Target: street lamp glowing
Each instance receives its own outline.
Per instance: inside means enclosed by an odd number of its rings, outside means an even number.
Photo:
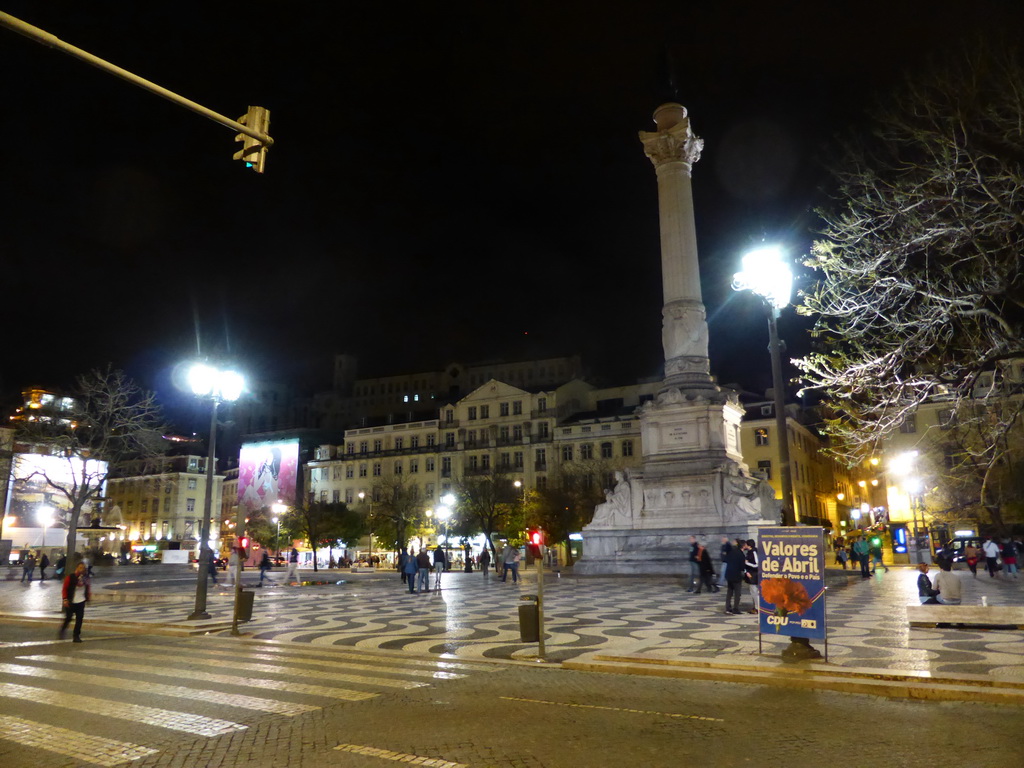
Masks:
[[[779,311],[790,303],[793,277],[791,269],[785,261],[782,249],[778,246],[773,245],[759,248],[749,252],[742,257],[743,270],[734,274],[732,286],[734,290],[749,290],[759,295],[767,301],[775,311]]]
[[[450,507],[454,506],[456,501],[456,497],[452,494],[447,494],[442,496],[440,500],[445,506]]]
[[[906,475],[912,472],[918,455],[918,451],[908,451],[895,456],[890,460],[889,465],[890,472],[897,475]]]
[[[784,259],[782,249],[777,246],[764,246],[747,253],[742,258],[742,271],[735,273],[732,285],[733,290],[748,290],[762,297],[768,309],[769,347],[771,357],[776,427],[779,437],[778,444],[782,498],[783,525],[791,526],[796,524],[794,497],[784,393],[786,382],[783,372],[781,351],[782,345],[777,326],[780,310],[789,304],[793,278],[791,269]]]
[[[36,518],[42,528],[47,528],[53,524],[54,508],[47,506],[41,506],[37,511]]]
[[[235,370],[221,370],[205,363],[196,362],[190,366],[187,373],[187,381],[194,394],[211,400],[211,422],[207,461],[205,499],[199,539],[198,565],[195,607],[188,620],[209,619],[206,609],[208,565],[212,557],[210,546],[216,535],[211,536],[212,495],[216,460],[217,412],[221,402],[232,402],[240,397],[245,387],[244,377]],[[237,613],[238,591],[236,584],[236,611]]]
[[[195,363],[188,370],[188,382],[191,389],[196,396],[207,397],[211,396],[217,399],[231,402],[237,400],[244,390],[244,378],[240,373],[230,370],[222,371],[204,363]]]

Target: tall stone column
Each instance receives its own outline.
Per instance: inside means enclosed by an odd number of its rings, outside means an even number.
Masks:
[[[699,160],[704,141],[692,132],[685,107],[676,103],[665,103],[654,112],[656,132],[640,131],[640,137],[646,154],[655,167],[658,181],[663,287],[663,341],[666,389],[677,388],[682,392],[717,390],[710,375],[706,311],[702,301],[691,184],[692,165]]]

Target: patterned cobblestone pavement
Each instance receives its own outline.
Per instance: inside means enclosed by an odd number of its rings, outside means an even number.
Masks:
[[[254,620],[244,625],[244,634],[255,639],[369,650],[400,650],[427,655],[445,654],[460,659],[535,659],[537,645],[520,643],[517,613],[521,595],[536,593],[535,574],[527,572],[519,584],[503,583],[493,575],[446,573],[440,590],[411,595],[393,572],[364,575],[330,570],[315,575],[332,583],[299,587],[277,586],[256,589]],[[663,658],[685,657],[756,658],[759,644],[755,615],[724,615],[724,593],[688,595],[680,580],[667,578],[610,578],[547,574],[545,581],[545,623],[548,660],[558,662],[594,652],[623,655],[641,654]],[[828,599],[828,657],[832,664],[890,671],[920,670],[945,675],[980,674],[1003,680],[1024,681],[1024,631],[910,628],[906,622],[905,605],[916,604],[916,570],[894,567],[865,580],[851,575],[847,585],[830,588]],[[193,582],[184,579],[144,587],[155,599],[122,604],[98,603],[89,607],[88,618],[158,623],[184,623]],[[1014,605],[1024,605],[1024,580],[973,578],[962,571],[965,604]],[[41,585],[0,584],[0,607],[14,613],[20,594],[29,598]],[[231,619],[231,591],[212,589],[209,610],[214,619]],[[788,640],[765,634],[760,639],[764,654],[777,654]]]

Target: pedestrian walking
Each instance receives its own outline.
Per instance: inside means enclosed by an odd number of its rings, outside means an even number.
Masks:
[[[226,586],[235,586],[238,579],[237,570],[238,572],[239,557],[237,548],[233,547],[228,560]]]
[[[58,635],[58,639],[64,639],[69,624],[74,618],[73,637],[73,643],[81,643],[81,632],[84,616],[85,605],[91,598],[91,587],[90,580],[87,574],[87,565],[83,562],[79,562],[74,572],[65,577],[62,588],[62,605],[65,612],[65,617]]]
[[[753,614],[757,614],[759,610],[759,560],[757,552],[756,543],[752,538],[745,542],[737,541],[741,546],[744,552],[745,560],[745,571],[744,580],[748,585],[749,591],[752,599],[753,605],[747,612]]]
[[[873,539],[869,547],[869,551],[871,559],[871,568],[870,573],[874,574],[879,565],[883,568],[885,573],[888,573],[889,569],[883,562],[883,556],[882,547],[880,539]]]
[[[409,593],[414,594],[416,591],[416,575],[418,570],[418,566],[416,561],[416,557],[409,552],[402,551],[404,556],[402,563],[403,575],[408,586]]]
[[[429,592],[429,574],[431,566],[431,561],[430,556],[425,547],[419,550],[416,559],[417,570],[418,576],[417,591]]]
[[[291,584],[299,582],[298,568],[299,564],[299,551],[293,546],[289,554],[289,561],[284,582]]]
[[[720,589],[714,582],[715,575],[710,555],[702,542],[698,544],[697,560],[699,568],[699,582],[695,593],[699,595],[705,586],[709,592],[716,592]]]
[[[727,590],[725,613],[730,614],[740,614],[740,603],[742,586],[746,569],[746,559],[744,550],[738,546],[731,546],[723,567],[723,572],[726,580]]]
[[[732,545],[728,537],[723,535],[721,538],[720,551],[720,561],[719,582],[719,586],[727,585],[725,570],[728,554],[732,549]]]
[[[977,568],[979,557],[979,549],[969,542],[964,549],[964,555],[965,561],[974,578],[977,578]]]
[[[214,585],[218,585],[217,572],[217,558],[212,551],[208,553],[208,563],[207,567],[209,576]]]
[[[265,549],[259,563],[260,579],[259,585],[262,586],[265,580],[271,583],[275,581],[266,575],[272,570],[273,564],[268,553]]]
[[[1018,571],[1018,558],[1017,549],[1013,541],[1009,538],[1004,540],[1001,554],[1003,563],[1007,576],[1011,576],[1016,579]]]
[[[29,583],[32,581],[36,563],[36,559],[33,553],[29,553],[26,558],[23,564],[23,572],[21,580],[23,582],[28,581]]]
[[[55,578],[61,579],[65,576],[66,558],[67,557],[62,554],[56,562],[55,569]]]
[[[446,555],[442,546],[438,545],[433,553],[433,567],[435,574],[435,579],[434,588],[439,590],[441,587],[441,576],[446,567]]]
[[[869,563],[869,545],[864,536],[862,535],[857,538],[852,547],[853,552],[856,559],[860,566],[862,578],[870,578]]]
[[[507,542],[502,554],[502,561],[503,567],[502,582],[505,582],[509,571],[512,573],[513,583],[518,583],[518,567],[521,557],[521,555],[518,548],[514,548],[510,543]]]
[[[697,592],[700,579],[700,566],[698,558],[699,543],[697,537],[690,535],[690,549],[688,559],[690,566],[690,583],[687,592]]]
[[[50,564],[49,558],[44,551],[41,555],[39,562],[39,576],[40,580],[46,580],[45,570]]]
[[[982,548],[986,561],[986,568],[991,578],[995,578],[998,568],[998,559],[1000,552],[1000,548],[993,538],[989,536],[984,543]]]
[[[489,579],[489,568],[491,561],[491,556],[485,543],[484,547],[479,559],[479,565],[485,580]]]

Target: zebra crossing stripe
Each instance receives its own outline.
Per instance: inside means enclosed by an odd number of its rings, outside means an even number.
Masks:
[[[9,698],[22,699],[49,706],[71,709],[78,711],[172,730],[183,731],[191,734],[212,737],[247,729],[243,724],[171,710],[139,705],[108,701],[103,699],[54,691],[47,689],[8,683],[0,683],[0,696]]]
[[[129,743],[6,715],[0,715],[0,739],[12,742],[31,749],[41,749],[95,765],[111,768],[154,754],[157,750]]]
[[[333,749],[388,760],[433,768],[469,768],[466,765],[437,758],[431,758],[403,753],[399,753],[372,747],[348,744],[340,744]]]
[[[436,661],[379,655],[338,648],[332,645],[313,642],[310,648],[303,648],[232,639],[232,644],[247,645],[271,653],[313,656],[325,660],[331,658],[350,659],[364,661],[374,661],[391,666],[403,666],[428,667],[441,670],[480,671],[495,671],[496,667],[480,664],[473,664],[440,659]],[[191,645],[198,645],[200,641],[191,640]]]
[[[359,701],[376,698],[381,694],[307,684],[222,674],[208,673],[196,670],[189,670],[185,673],[178,670],[156,668],[149,664],[134,664],[100,661],[88,660],[90,668],[120,672],[136,673],[159,677],[168,677],[179,679],[186,675],[188,679],[219,684],[310,695],[349,701]],[[73,664],[78,665],[80,661],[71,662],[68,657],[48,655],[32,655],[17,658],[28,660],[63,665]]]
[[[271,674],[301,677],[309,677],[321,680],[355,683],[408,690],[429,685],[425,683],[366,676],[324,672],[319,670],[306,670],[274,665],[232,661],[230,666],[235,669]],[[112,650],[91,649],[76,655],[80,658],[86,655],[113,656],[120,658],[136,658],[146,661],[162,661],[209,666],[223,667],[226,663],[223,659],[207,659],[190,656],[184,657],[179,653],[131,653]],[[188,671],[179,673],[186,675]]]
[[[146,693],[204,702],[215,700],[217,704],[289,716],[293,716],[320,709],[314,705],[295,704],[250,696],[223,692],[154,683],[147,683],[145,687]],[[77,682],[89,685],[122,689],[126,683],[123,679],[14,664],[0,664],[0,673]]]
[[[323,660],[322,658],[306,658],[297,654],[293,654],[285,650],[272,653],[259,653],[245,652],[245,658],[266,661],[286,661],[310,666],[327,667],[331,669],[341,668],[382,672],[388,674],[400,674],[416,677],[428,677],[434,679],[460,679],[467,676],[463,674],[436,670],[406,669],[381,669],[381,664],[373,665],[350,661]],[[204,649],[198,651],[208,656],[227,656],[238,659],[239,652],[235,650]],[[151,650],[158,651],[165,650],[167,646],[151,645],[133,646],[142,650]],[[390,660],[384,658],[383,667],[391,666]],[[190,656],[190,661],[195,658]]]

